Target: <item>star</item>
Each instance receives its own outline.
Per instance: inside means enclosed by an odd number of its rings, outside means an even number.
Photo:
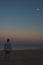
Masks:
[[[40,8],[35,9],[38,11],[40,11]]]
[[[40,14],[40,8],[36,8],[35,10],[35,14],[39,16]]]

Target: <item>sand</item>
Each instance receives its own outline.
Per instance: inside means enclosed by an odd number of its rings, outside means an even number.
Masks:
[[[36,49],[38,50],[33,49],[35,50],[15,50],[11,52],[10,57],[5,58],[5,54],[4,51],[0,51],[0,65],[43,65],[43,49],[38,49],[40,50]]]

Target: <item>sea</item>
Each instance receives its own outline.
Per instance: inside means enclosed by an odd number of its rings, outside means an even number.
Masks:
[[[29,49],[27,50],[39,49],[43,49],[43,42],[11,42],[12,50],[26,50]],[[5,42],[0,42],[0,50],[4,50],[4,48]]]

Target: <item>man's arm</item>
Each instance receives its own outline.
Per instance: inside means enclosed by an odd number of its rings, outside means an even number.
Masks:
[[[12,51],[12,45],[10,43],[10,51]]]
[[[4,46],[4,52],[6,49],[6,43]]]

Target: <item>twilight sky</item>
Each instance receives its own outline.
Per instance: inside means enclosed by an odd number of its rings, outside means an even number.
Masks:
[[[0,0],[0,40],[4,40],[4,39],[8,38],[18,41],[43,41],[43,0]]]

